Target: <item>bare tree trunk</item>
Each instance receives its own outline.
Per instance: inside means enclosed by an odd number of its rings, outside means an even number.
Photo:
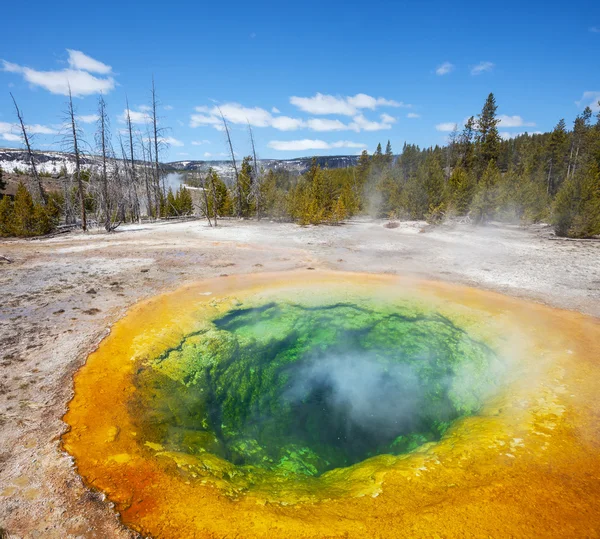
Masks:
[[[248,121],[248,126],[252,148],[253,155],[254,181],[254,197],[256,205],[256,212],[257,220],[260,220],[261,216],[260,212],[261,208],[261,190],[260,192],[261,183],[258,171],[258,166],[257,162],[253,132]]]
[[[104,227],[108,233],[112,230],[111,220],[112,214],[112,205],[109,193],[108,180],[107,160],[108,152],[108,139],[107,135],[108,123],[108,116],[106,110],[106,103],[101,95],[98,101],[98,131],[97,136],[102,158],[101,175],[102,209],[103,213]]]
[[[135,164],[135,160],[133,140],[133,133],[130,115],[130,111],[128,103],[128,99],[126,99],[127,111],[127,121],[129,141],[130,149],[131,177],[131,181],[133,188],[133,194],[134,214],[137,216],[138,222],[141,222],[141,214],[139,206],[139,202],[137,192],[137,177]]]
[[[218,205],[218,201],[217,197],[215,180],[213,171],[212,170],[210,174],[211,182],[211,188],[213,200],[213,205],[214,221],[215,227],[217,227]]]
[[[210,176],[210,169],[209,172],[206,177],[203,178],[202,181],[203,186],[202,186],[204,202],[205,204],[205,214],[207,218],[210,227],[212,227],[212,225],[210,217],[209,202],[207,192],[207,183],[206,179]]]
[[[144,137],[140,136],[140,141],[142,153],[144,180],[146,192],[147,204],[147,214],[149,218],[153,217],[152,197],[151,194],[150,184],[148,176],[148,162],[146,156],[146,150],[143,138]]]
[[[78,140],[78,132],[73,104],[71,91],[69,85],[69,91],[68,114],[71,126],[72,138],[72,148],[75,159],[75,176],[78,186],[81,211],[82,227],[83,231],[87,231],[87,224],[85,204],[85,197],[81,175],[81,167],[80,154]]]
[[[159,204],[160,182],[159,150],[159,130],[157,126],[158,121],[157,114],[157,102],[154,78],[152,76],[152,92],[151,90],[152,98],[152,121],[153,131],[154,153],[155,177],[156,201],[157,208]]]
[[[22,133],[22,137],[26,147],[33,175],[36,182],[36,186],[40,200],[44,205],[47,204],[48,200],[36,167],[33,153],[31,148],[29,136],[20,110],[12,93],[10,93],[20,125]]]
[[[237,199],[237,215],[239,219],[242,214],[242,195],[241,188],[238,171],[231,139],[227,123],[224,117],[220,108],[218,108],[225,129],[229,147],[231,157],[233,164],[235,174]]]

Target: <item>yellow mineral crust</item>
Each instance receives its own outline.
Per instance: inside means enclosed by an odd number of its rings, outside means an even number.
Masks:
[[[79,472],[89,486],[103,492],[114,502],[125,524],[145,535],[163,538],[241,537],[245,538],[422,537],[598,537],[600,533],[600,323],[596,319],[466,287],[382,275],[324,272],[298,272],[222,278],[200,282],[136,305],[120,320],[75,376],[75,394],[64,419],[70,428],[63,438],[63,448],[73,455]],[[509,376],[499,393],[491,396],[477,415],[457,421],[439,442],[427,444],[407,455],[375,457],[348,468],[331,470],[313,485],[269,491],[267,487],[234,497],[227,490],[227,481],[204,480],[207,467],[235,474],[235,466],[207,453],[202,460],[189,454],[169,452],[159,445],[139,438],[126,405],[135,390],[131,375],[142,360],[158,356],[218,315],[256,296],[275,297],[280,292],[290,295],[306,290],[315,296],[356,286],[376,297],[417,297],[467,325],[469,332],[484,340],[503,335],[502,353],[508,362]]]

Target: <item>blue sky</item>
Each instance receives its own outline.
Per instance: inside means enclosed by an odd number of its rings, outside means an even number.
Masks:
[[[444,143],[452,125],[479,111],[490,90],[496,94],[503,136],[551,129],[563,116],[569,126],[584,106],[600,100],[600,2],[475,2],[181,2],[159,3],[95,2],[12,2],[3,6],[0,39],[0,146],[18,147],[10,91],[14,94],[36,138],[36,147],[60,150],[60,129],[67,79],[77,96],[75,103],[89,144],[93,147],[94,116],[99,90],[106,96],[114,134],[124,127],[121,118],[128,98],[136,128],[144,132],[144,107],[149,104],[151,79],[154,74],[161,103],[161,125],[170,128],[166,136],[170,145],[162,160],[221,159],[227,147],[215,116],[217,105],[229,119],[236,152],[241,156],[250,152],[245,120],[252,124],[258,153],[262,158],[289,158],[308,155],[354,154],[390,140],[395,151],[406,141],[425,146]]]

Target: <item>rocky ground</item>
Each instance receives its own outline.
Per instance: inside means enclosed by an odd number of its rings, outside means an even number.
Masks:
[[[299,227],[295,225],[231,220],[211,229],[203,220],[123,226],[115,233],[69,234],[46,239],[0,242],[0,526],[13,537],[73,538],[78,537],[132,537],[102,497],[85,489],[69,457],[60,451],[60,436],[66,426],[61,420],[72,393],[72,375],[129,305],[141,299],[203,278],[266,271],[271,272],[305,268],[310,280],[310,268],[408,274],[484,288],[600,317],[600,242],[559,240],[544,226],[525,228],[492,226],[477,228],[466,225],[430,227],[423,223],[402,223],[396,228],[385,228],[383,221],[354,221],[338,227]]]

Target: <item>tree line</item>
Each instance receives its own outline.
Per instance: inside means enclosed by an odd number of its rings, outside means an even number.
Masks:
[[[321,169],[315,158],[305,174],[298,175],[279,169],[264,170],[258,165],[252,130],[248,124],[251,152],[238,163],[226,117],[221,116],[234,173],[233,179],[227,184],[212,168],[205,174],[190,174],[186,180],[188,187],[197,189],[198,196],[193,199],[189,188],[180,188],[176,194],[161,185],[160,152],[161,138],[156,115],[156,93],[152,84],[151,130],[145,137],[136,137],[127,108],[127,139],[119,136],[120,160],[110,145],[108,118],[103,97],[99,101],[96,141],[102,165],[90,171],[81,170],[77,160],[80,146],[75,112],[70,98],[67,114],[71,127],[67,141],[76,158],[75,170],[62,196],[54,194],[52,199],[44,194],[32,160],[33,213],[39,216],[32,221],[56,222],[62,214],[66,223],[73,222],[75,207],[82,213],[80,220],[84,225],[87,211],[110,232],[118,223],[140,219],[142,199],[148,216],[157,218],[199,213],[214,227],[222,217],[263,218],[307,224],[337,224],[357,214],[390,219],[424,219],[432,223],[455,219],[482,225],[492,220],[519,223],[551,222],[560,236],[587,237],[600,234],[600,112],[594,117],[589,107],[575,118],[571,130],[562,118],[551,132],[542,134],[524,134],[504,140],[498,130],[497,105],[493,94],[489,94],[479,114],[470,117],[462,128],[452,131],[446,145],[424,148],[405,143],[399,156],[394,154],[389,140],[384,151],[380,143],[372,156],[363,150],[355,166],[336,169]],[[0,234],[7,234],[1,223],[12,212],[17,215],[17,195],[14,202],[3,200],[0,209]],[[141,149],[142,161],[136,162],[136,147]],[[21,120],[26,148],[26,126]],[[45,207],[48,216],[41,219]]]

